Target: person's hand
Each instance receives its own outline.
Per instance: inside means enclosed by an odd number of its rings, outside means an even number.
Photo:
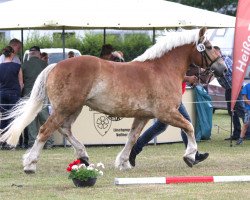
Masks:
[[[193,75],[194,76],[185,76],[184,81],[188,82],[192,85],[196,85],[198,82],[198,78],[197,77]]]

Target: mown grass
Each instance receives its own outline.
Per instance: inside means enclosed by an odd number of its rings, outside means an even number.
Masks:
[[[229,142],[224,140],[230,134],[222,129],[218,132],[217,126],[214,126],[211,140],[198,143],[199,150],[209,152],[210,156],[206,161],[197,165],[192,168],[188,168],[182,160],[182,156],[184,152],[184,146],[180,143],[172,144],[152,145],[145,147],[143,152],[138,157],[136,167],[129,171],[119,171],[114,168],[114,161],[117,154],[124,146],[98,147],[86,147],[92,162],[96,163],[100,161],[105,164],[104,176],[98,179],[96,185],[91,188],[75,188],[71,180],[67,178],[66,166],[74,159],[74,152],[72,148],[56,148],[52,150],[44,150],[41,155],[38,165],[37,173],[32,175],[27,175],[23,172],[21,159],[24,152],[23,150],[11,151],[0,151],[0,199],[31,199],[35,200],[62,199],[122,199],[191,199],[250,199],[249,182],[219,183],[176,184],[166,185],[136,185],[118,186],[114,185],[114,177],[144,177],[177,176],[199,176],[250,175],[250,141],[246,141],[243,146],[237,146],[230,147]],[[218,125],[224,129],[230,130],[230,119],[225,111],[216,111],[213,120],[214,125]]]

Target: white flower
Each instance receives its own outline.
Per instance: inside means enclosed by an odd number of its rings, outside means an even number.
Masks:
[[[81,164],[80,163],[79,168],[86,168],[86,165],[85,164]]]
[[[104,169],[105,168],[103,163],[99,162],[98,164],[97,162],[97,167],[100,167]]]
[[[99,173],[102,177],[103,175],[103,173],[100,169]]]
[[[92,163],[88,166],[94,168],[96,166]]]
[[[94,168],[93,167],[89,165],[87,168],[89,170],[94,170]]]
[[[77,165],[73,165],[72,168],[72,170],[78,170],[78,166]]]

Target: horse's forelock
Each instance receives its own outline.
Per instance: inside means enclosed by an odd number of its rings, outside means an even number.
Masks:
[[[140,61],[142,62],[148,60],[153,60],[153,59],[161,57],[161,56],[174,48],[187,44],[193,43],[197,43],[199,39],[199,29],[194,29],[196,30],[182,30],[178,32],[172,30],[168,31],[165,31],[164,35],[163,36],[159,36],[156,41],[158,42],[148,49],[141,55],[134,59],[133,61]]]

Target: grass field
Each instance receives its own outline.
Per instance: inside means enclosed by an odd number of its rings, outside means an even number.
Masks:
[[[62,200],[70,199],[74,200],[81,199],[122,199],[126,200],[137,199],[209,199],[250,199],[250,183],[245,182],[227,183],[210,183],[158,185],[144,185],[118,186],[114,185],[114,177],[144,177],[177,176],[197,176],[202,175],[207,176],[240,175],[250,175],[250,141],[245,141],[243,146],[236,146],[230,147],[229,142],[224,140],[229,134],[226,130],[230,130],[230,119],[225,111],[216,111],[213,117],[213,124],[221,127],[219,133],[217,126],[214,126],[211,140],[198,143],[199,150],[209,152],[211,156],[204,162],[196,165],[192,168],[187,167],[182,158],[184,151],[184,145],[180,143],[173,144],[151,145],[145,147],[143,152],[138,157],[136,167],[129,171],[119,171],[114,168],[114,161],[117,154],[122,148],[122,146],[99,147],[86,147],[92,163],[96,163],[100,161],[105,164],[104,176],[98,179],[96,185],[91,188],[76,188],[68,177],[66,170],[67,165],[75,159],[73,148],[56,148],[52,150],[44,150],[41,155],[38,165],[37,173],[32,175],[27,175],[23,172],[21,159],[25,150],[7,151],[0,151],[0,199],[6,200],[13,199],[17,200],[28,199],[34,200],[39,199],[50,200],[48,199]]]

